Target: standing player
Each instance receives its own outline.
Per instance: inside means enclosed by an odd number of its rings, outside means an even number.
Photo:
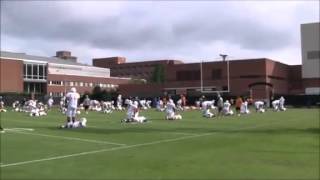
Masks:
[[[221,115],[224,105],[223,99],[219,94],[218,96],[217,106],[218,108],[218,115]]]
[[[238,96],[236,100],[236,112],[238,116],[240,116],[240,112],[241,106],[243,102],[242,98],[239,96]]]
[[[90,105],[91,100],[90,99],[88,95],[86,95],[84,100],[83,103],[84,109],[86,114],[88,114],[88,112]]]
[[[79,97],[80,99],[80,95],[76,92],[76,88],[74,87],[72,87],[69,93],[66,94],[67,106],[67,113],[66,111],[67,119],[67,124],[70,124],[70,122],[74,123],[76,121],[76,117],[78,102]]]
[[[283,96],[281,96],[279,100],[279,110],[282,111],[286,111],[286,108],[284,106],[285,100]]]
[[[1,125],[1,120],[0,122],[0,133],[4,133],[5,132]],[[3,101],[2,100],[2,96],[0,96],[0,107],[0,109],[2,105],[1,104]],[[4,107],[4,102],[3,105]],[[1,111],[0,110],[0,112],[1,112]]]
[[[122,105],[123,99],[122,101],[122,96],[120,93],[117,98],[117,102],[116,100],[117,106],[117,110],[123,110]]]
[[[48,108],[48,109],[52,109],[51,108],[54,102],[53,97],[52,99],[51,95],[47,102]]]

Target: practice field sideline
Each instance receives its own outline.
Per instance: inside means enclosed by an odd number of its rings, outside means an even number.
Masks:
[[[320,158],[319,154],[320,132],[319,109],[289,109],[285,112],[274,112],[270,110],[263,114],[253,113],[249,115],[226,117],[218,117],[210,119],[202,118],[200,111],[188,111],[182,113],[184,119],[176,121],[164,121],[164,113],[151,110],[140,112],[152,122],[142,124],[121,124],[120,120],[125,116],[125,112],[115,112],[111,114],[92,112],[87,115],[83,114],[79,116],[88,118],[88,127],[80,129],[57,129],[65,122],[65,117],[56,110],[52,110],[46,117],[30,117],[26,114],[9,111],[1,114],[1,124],[7,131],[1,135],[1,179],[214,179],[320,179]]]

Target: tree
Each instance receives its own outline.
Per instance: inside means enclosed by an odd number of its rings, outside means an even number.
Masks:
[[[156,84],[164,83],[164,66],[160,64],[159,64],[155,66],[154,69],[152,76],[152,79],[151,79],[153,83],[158,83]]]
[[[95,86],[93,90],[92,89],[91,99],[101,100],[103,97],[102,90],[100,86]]]

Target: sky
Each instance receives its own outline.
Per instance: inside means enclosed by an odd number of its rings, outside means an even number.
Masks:
[[[267,58],[291,65],[301,63],[300,24],[306,23],[319,22],[319,1],[310,1],[306,0],[296,1],[267,1],[132,1],[20,1],[1,1],[1,51],[23,52],[31,55],[48,56],[54,56],[56,51],[61,50],[71,51],[73,56],[77,56],[80,63],[92,64],[92,58],[99,58],[115,56],[127,57],[127,62],[165,59],[177,59],[186,62],[213,61],[220,60],[219,54],[228,54],[229,59],[262,58]]]

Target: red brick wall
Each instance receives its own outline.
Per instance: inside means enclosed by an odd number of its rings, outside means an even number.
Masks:
[[[23,92],[23,62],[18,60],[11,60],[1,59],[0,62],[0,92]]]
[[[162,96],[163,94],[164,85],[158,84],[123,84],[119,85],[119,93],[123,95],[125,97],[133,96],[146,97],[151,97]]]
[[[93,62],[93,66],[100,67],[108,68],[118,64],[122,64],[126,62],[126,58],[124,57],[110,57],[108,58],[97,58],[93,59],[92,64]]]
[[[302,78],[302,66],[300,65],[293,65],[288,67],[289,74],[288,75],[288,93],[291,94],[300,94],[304,93],[303,83]]]
[[[266,64],[267,80],[267,82],[272,84],[274,88],[274,93],[277,94],[288,94],[288,80],[289,70],[288,72],[289,66],[281,63],[268,60],[267,59]]]

